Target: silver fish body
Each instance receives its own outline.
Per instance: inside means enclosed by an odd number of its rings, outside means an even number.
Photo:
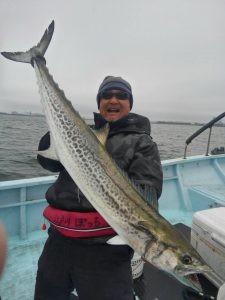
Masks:
[[[106,127],[100,132],[96,134],[91,130],[73,107],[70,101],[66,99],[64,93],[54,81],[45,64],[45,60],[42,58],[50,42],[54,29],[54,23],[51,24],[38,45],[25,52],[1,52],[4,56],[12,60],[32,63],[34,67],[41,97],[41,101],[46,118],[51,134],[51,140],[54,145],[55,157],[60,161],[86,197],[96,209],[114,229],[126,243],[130,246],[147,261],[156,266],[156,267],[169,273],[185,284],[191,286],[192,282],[186,276],[193,273],[199,273],[211,271],[196,252],[185,239],[183,239],[170,223],[165,219],[152,207],[147,203],[141,194],[127,177],[121,171],[107,152],[104,146],[99,140],[102,137],[106,139],[108,128]],[[42,155],[48,156],[52,153],[51,149]]]

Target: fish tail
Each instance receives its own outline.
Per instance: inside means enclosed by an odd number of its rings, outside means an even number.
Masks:
[[[1,52],[2,55],[8,59],[19,62],[28,63],[32,64],[32,67],[35,59],[42,59],[46,64],[44,57],[44,55],[49,45],[53,35],[54,29],[54,19],[49,26],[45,31],[39,43],[35,46],[25,52]]]

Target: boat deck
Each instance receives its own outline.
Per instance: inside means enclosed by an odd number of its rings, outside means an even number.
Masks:
[[[10,238],[8,241],[8,253],[7,262],[5,267],[5,271],[0,282],[0,292],[1,300],[30,300],[34,299],[30,296],[34,294],[34,287],[36,279],[37,263],[39,257],[42,251],[46,237],[46,233],[40,231],[29,235],[29,239],[22,242],[17,238]]]
[[[213,199],[219,206],[219,204],[224,205],[225,186],[225,184],[208,184],[206,185],[201,185],[190,188],[189,187],[189,192],[192,193],[191,197],[192,199],[197,197],[199,200],[199,197],[204,197],[212,200]]]

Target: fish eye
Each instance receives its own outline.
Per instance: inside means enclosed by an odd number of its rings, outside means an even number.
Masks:
[[[182,262],[186,265],[188,265],[192,263],[192,258],[187,254],[185,254],[182,258]]]

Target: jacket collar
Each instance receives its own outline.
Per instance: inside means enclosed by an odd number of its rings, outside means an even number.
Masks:
[[[102,117],[99,113],[94,113],[94,118],[95,128],[98,129],[102,127],[108,122],[110,126],[110,135],[115,133],[122,132],[130,132],[145,133],[150,135],[150,131],[151,131],[149,119],[143,116],[134,113],[130,113],[126,116],[116,121],[110,122],[109,122]]]

